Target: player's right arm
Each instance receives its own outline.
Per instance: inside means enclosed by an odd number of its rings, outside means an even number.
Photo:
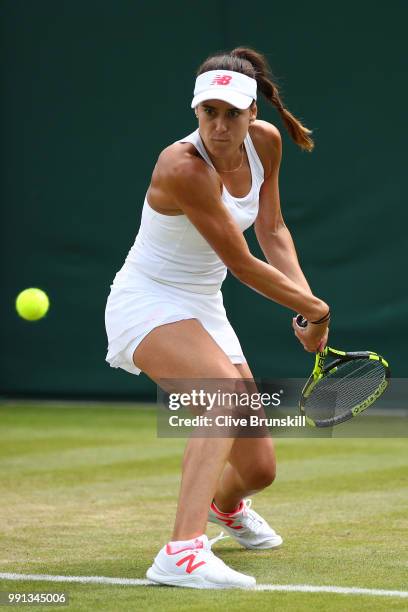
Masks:
[[[266,297],[301,314],[309,321],[319,320],[327,313],[328,307],[326,303],[295,283],[277,269],[252,255],[243,234],[221,199],[221,182],[217,173],[199,158],[186,154],[165,165],[165,170],[161,176],[161,188],[166,190],[171,198],[190,220],[215,251],[226,266],[240,281]],[[308,325],[309,330],[304,334],[302,343],[307,350],[313,351],[317,349],[327,326]]]

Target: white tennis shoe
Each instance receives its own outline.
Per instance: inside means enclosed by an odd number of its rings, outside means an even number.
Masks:
[[[213,501],[210,508],[208,520],[213,523],[223,526],[230,535],[245,548],[250,549],[266,549],[279,547],[282,544],[283,540],[269,525],[261,516],[251,509],[252,499],[242,500],[237,510],[231,513],[224,513],[218,510]]]
[[[211,545],[224,536],[221,535],[209,541],[205,534],[185,543],[172,542],[166,545],[158,553],[152,565],[147,571],[146,575],[149,580],[160,584],[201,589],[251,588],[255,586],[256,582],[255,578],[245,575],[230,568],[211,551]]]

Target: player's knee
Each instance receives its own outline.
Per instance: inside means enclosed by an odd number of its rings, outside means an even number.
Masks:
[[[253,475],[253,481],[251,484],[253,488],[258,490],[263,489],[269,486],[274,482],[276,475],[276,468],[274,464],[265,464],[257,467],[256,471]]]

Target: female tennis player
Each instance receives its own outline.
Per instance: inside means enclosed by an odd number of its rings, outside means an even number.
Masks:
[[[109,344],[107,362],[136,375],[142,371],[158,384],[161,379],[251,379],[252,375],[236,335],[227,318],[220,289],[228,269],[241,282],[270,299],[301,315],[313,324],[302,330],[293,324],[294,333],[307,351],[321,350],[327,341],[329,312],[328,305],[312,293],[299,264],[292,238],[282,218],[278,187],[278,176],[281,157],[281,139],[278,129],[268,122],[257,120],[257,88],[275,106],[294,141],[303,149],[313,149],[309,131],[285,108],[264,57],[253,49],[237,48],[228,54],[211,56],[199,67],[192,104],[198,121],[198,129],[162,151],[155,166],[144,204],[139,232],[122,268],[115,277],[106,307],[106,326]],[[247,496],[263,489],[273,482],[275,474],[274,446],[270,437],[248,438],[190,438],[185,449],[178,507],[172,539],[160,550],[146,576],[156,583],[195,588],[245,588],[255,585],[255,578],[233,570],[214,555],[205,532],[208,520],[220,524],[246,549],[265,549],[278,547],[283,540],[250,506]],[[267,263],[250,254],[242,232],[253,224]]]

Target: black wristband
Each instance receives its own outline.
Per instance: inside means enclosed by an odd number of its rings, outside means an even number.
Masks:
[[[326,322],[330,319],[331,315],[330,308],[327,313],[320,319],[315,321],[311,321],[311,323],[316,325],[325,323]]]

